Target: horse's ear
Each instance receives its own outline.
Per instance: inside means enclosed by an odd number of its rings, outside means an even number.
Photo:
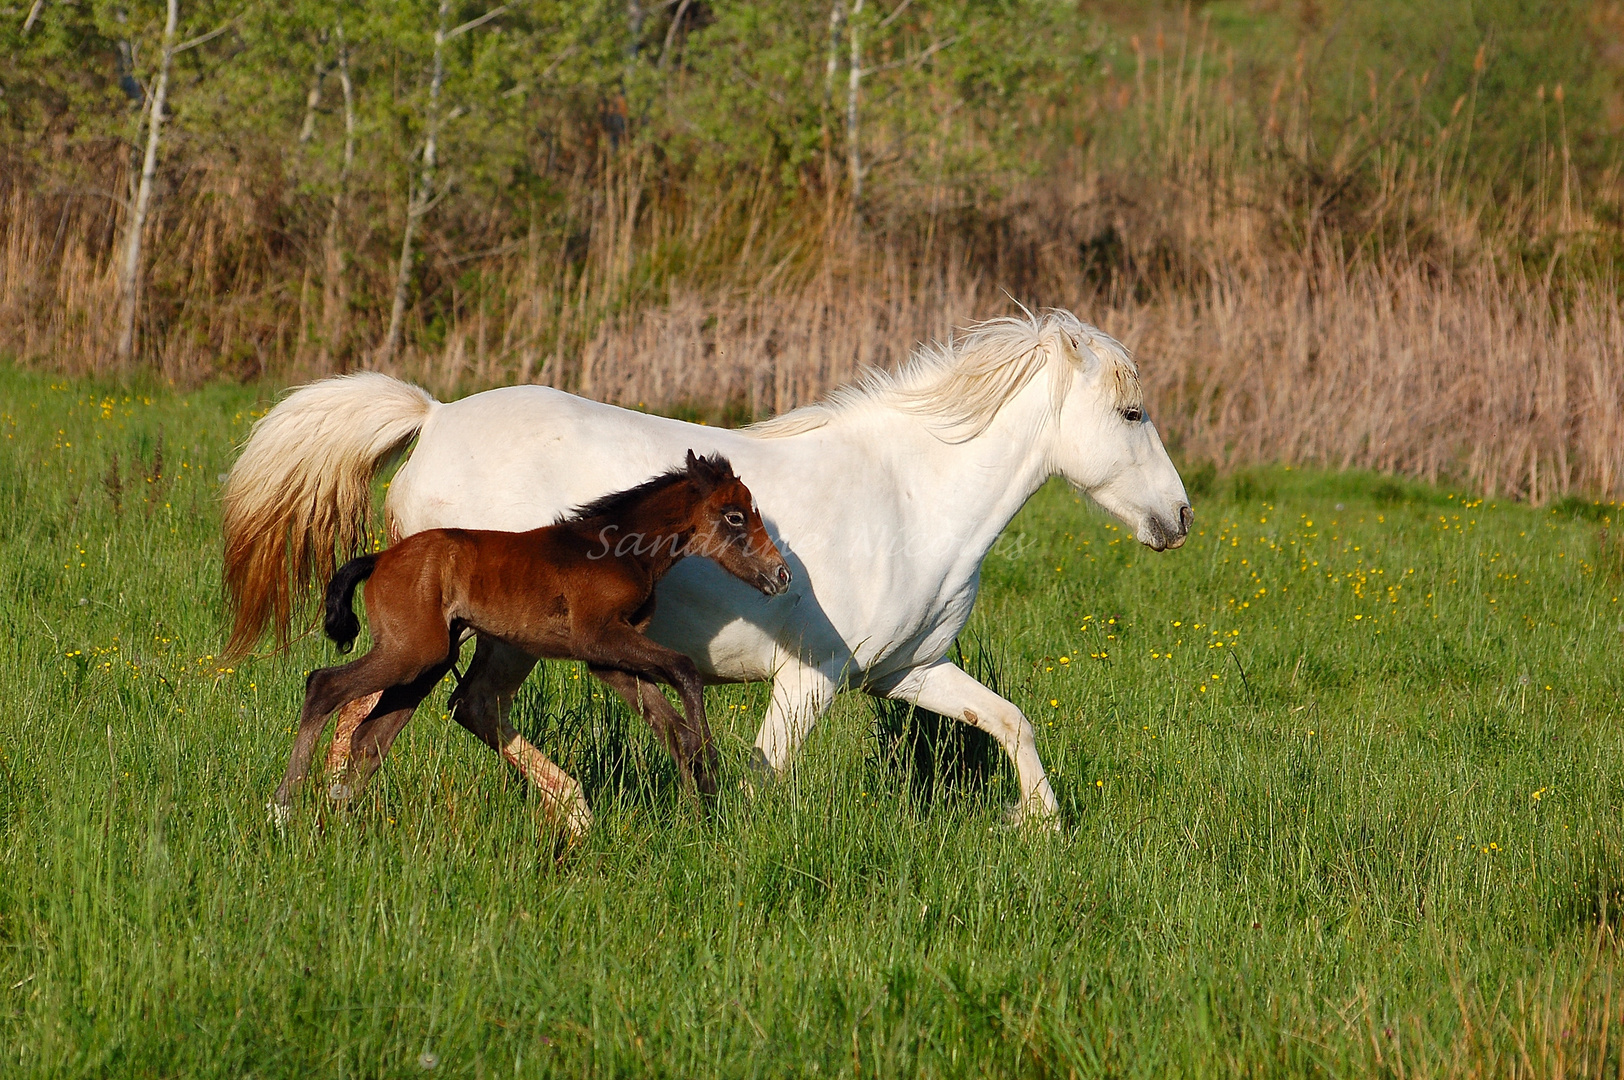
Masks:
[[[1060,352],[1061,357],[1086,371],[1099,364],[1098,356],[1091,347],[1085,332],[1073,331],[1063,328],[1057,328],[1055,332],[1056,344]]]
[[[689,472],[697,471],[700,460],[692,448],[687,451],[685,467]]]

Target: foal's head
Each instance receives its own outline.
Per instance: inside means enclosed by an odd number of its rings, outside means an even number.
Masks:
[[[711,558],[728,571],[771,597],[785,592],[793,579],[787,564],[766,531],[749,489],[738,479],[727,459],[718,454],[700,458],[690,449],[685,468],[698,496],[690,521],[694,531],[685,553]]]

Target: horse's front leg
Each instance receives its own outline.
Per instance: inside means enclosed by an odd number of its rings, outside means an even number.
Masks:
[[[945,659],[925,667],[912,670],[883,692],[885,696],[961,721],[989,733],[1005,751],[1017,771],[1022,797],[1013,809],[1010,819],[1018,824],[1033,819],[1058,830],[1060,809],[1036,749],[1034,729],[1020,709]]]
[[[769,779],[786,768],[815,723],[829,708],[839,684],[840,672],[809,664],[794,656],[783,654],[775,671],[771,699],[755,741],[752,768],[765,779]]]
[[[707,750],[711,745],[699,746],[698,742],[704,738],[673,708],[655,682],[633,673],[593,664],[589,669],[595,677],[617,692],[659,737],[677,765],[680,779],[685,790],[698,790],[710,795],[715,795],[714,769]]]
[[[621,672],[630,677],[673,686],[683,703],[682,722],[674,727],[675,745],[668,734],[665,739],[681,769],[686,767],[701,795],[715,796],[717,755],[704,704],[702,678],[690,657],[657,643],[630,624],[620,623],[602,627],[591,637],[574,643],[578,655],[598,676],[619,691],[637,709],[642,709],[642,691],[623,683],[618,686],[610,672]],[[665,717],[656,704],[656,720],[671,730],[675,716]]]

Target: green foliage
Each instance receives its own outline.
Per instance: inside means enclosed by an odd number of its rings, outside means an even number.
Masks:
[[[836,71],[826,70],[831,42],[830,6],[789,3],[725,3],[708,6],[709,23],[686,36],[673,81],[654,65],[642,68],[639,86],[654,118],[648,137],[699,167],[776,166],[788,186],[812,182],[812,167],[827,147],[837,178],[845,167],[844,122],[849,85],[850,35],[854,28],[862,40],[861,122],[875,132],[864,153],[874,156],[868,167],[898,183],[984,181],[986,171],[1023,167],[1031,101],[1086,79],[1095,50],[1081,43],[1077,18],[1068,7],[1043,0],[982,0],[970,4],[924,0],[890,9],[871,4],[849,21],[835,45]],[[1056,51],[1032,47],[1040,39],[1064,44]]]
[[[1620,579],[1598,564],[1597,521],[1578,509],[1499,505],[1361,474],[1260,470],[1244,493],[1215,478],[1182,550],[1154,555],[1057,484],[1039,493],[988,559],[964,657],[1030,715],[1066,815],[1058,836],[1009,831],[999,817],[1014,791],[1007,767],[934,774],[931,743],[880,744],[868,701],[844,694],[784,782],[753,796],[742,786],[766,687],[714,687],[706,693],[729,779],[712,822],[695,821],[653,736],[570,665],[550,664],[521,694],[517,722],[587,785],[599,822],[583,849],[558,860],[534,802],[497,758],[443,718],[444,692],[427,703],[356,810],[328,815],[314,791],[285,836],[268,825],[263,802],[284,768],[305,670],[333,659],[317,640],[231,668],[216,657],[225,631],[219,591],[218,480],[271,390],[220,385],[189,395],[50,380],[0,367],[0,693],[0,1051],[6,1076],[613,1075],[1373,1075],[1503,1074],[1559,1055],[1617,1072],[1620,1040],[1598,1041],[1624,988],[1610,933],[1621,897]]]
[[[1368,68],[1384,83],[1404,72],[1407,91],[1425,77],[1420,99],[1434,136],[1449,127],[1463,162],[1481,179],[1503,178],[1507,170],[1528,182],[1538,175],[1543,155],[1559,150],[1564,136],[1586,165],[1608,164],[1614,157],[1600,137],[1604,95],[1610,90],[1597,56],[1596,39],[1601,29],[1590,24],[1591,5],[1573,0],[1536,4],[1505,0],[1430,0],[1412,4],[1345,4],[1331,16],[1337,33],[1329,35],[1324,55],[1327,70],[1345,74],[1346,85],[1333,87],[1334,121],[1346,121],[1350,102],[1368,96]],[[1557,103],[1556,87],[1563,87],[1563,103]]]

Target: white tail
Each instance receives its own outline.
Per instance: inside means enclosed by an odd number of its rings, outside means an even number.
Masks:
[[[379,373],[362,373],[324,380],[295,389],[255,425],[224,487],[225,584],[234,620],[228,655],[246,654],[274,622],[280,645],[288,642],[294,613],[333,573],[336,551],[353,552],[366,536],[372,481],[379,469],[404,450],[439,403],[423,389]]]

